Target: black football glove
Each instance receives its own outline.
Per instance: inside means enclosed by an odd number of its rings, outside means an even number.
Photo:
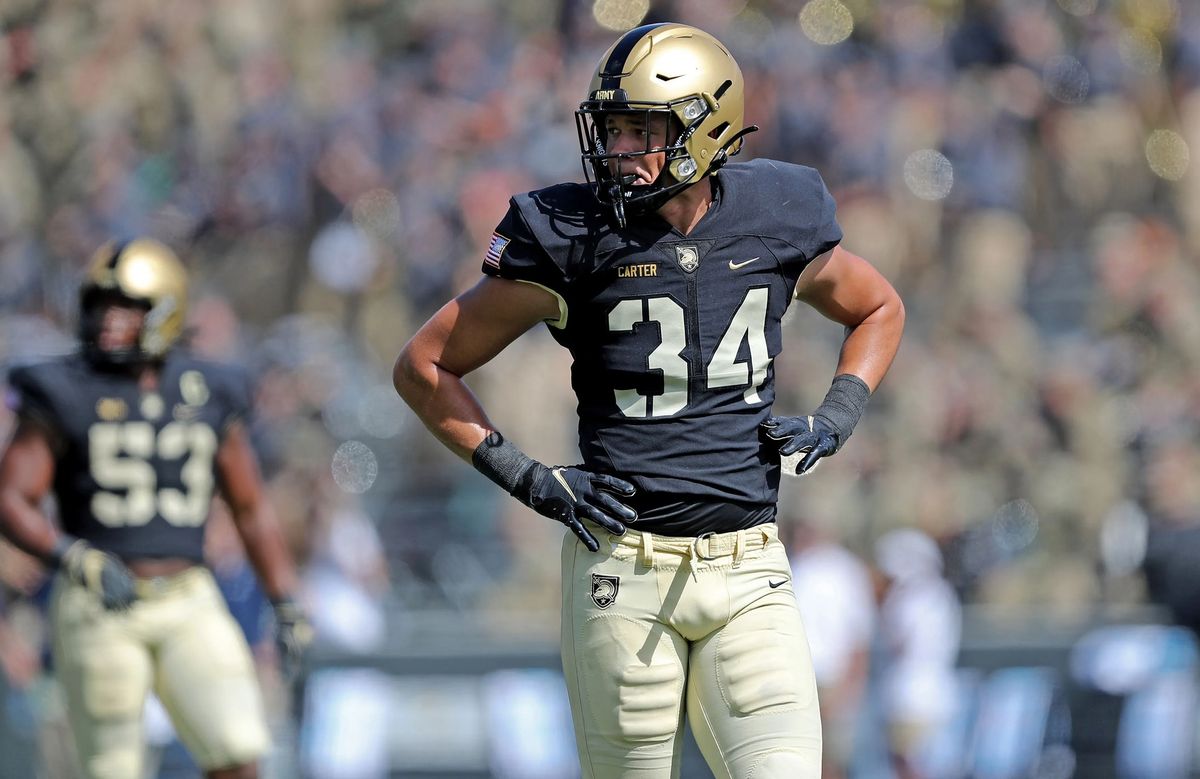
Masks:
[[[635,494],[635,487],[628,482],[610,475],[593,473],[574,467],[556,466],[552,468],[535,461],[512,494],[539,513],[564,524],[594,553],[600,547],[594,535],[580,522],[581,518],[592,520],[613,534],[622,535],[626,530],[625,523],[635,521],[638,516],[635,511],[617,500],[613,495],[628,497]]]
[[[625,523],[637,520],[636,512],[616,499],[614,495],[629,497],[636,492],[633,484],[612,476],[594,473],[572,466],[548,467],[524,454],[498,432],[494,431],[487,435],[472,453],[472,463],[478,470],[513,496],[539,513],[566,525],[592,553],[600,549],[597,540],[582,523],[582,518],[593,521],[618,536],[625,532]]]
[[[795,468],[795,475],[802,475],[812,470],[821,459],[837,452],[840,446],[838,435],[820,420],[811,415],[802,417],[771,417],[761,424],[761,428],[767,437],[778,444],[778,450],[781,460],[797,453],[805,453],[803,457]]]
[[[136,599],[135,581],[132,573],[118,558],[95,548],[85,540],[64,537],[54,555],[54,561],[66,574],[70,580],[82,586],[99,598],[105,609],[111,611],[123,611],[128,609]]]
[[[313,637],[313,630],[303,611],[292,598],[283,598],[272,602],[275,620],[275,639],[279,657],[281,675],[286,679],[292,679],[300,669],[304,654]]]

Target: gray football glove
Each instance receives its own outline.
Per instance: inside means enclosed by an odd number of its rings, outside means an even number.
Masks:
[[[293,679],[301,668],[304,654],[313,639],[313,630],[304,612],[292,598],[285,597],[272,601],[275,620],[275,638],[279,659],[281,675],[286,679]]]
[[[54,555],[55,561],[72,581],[84,587],[98,597],[106,610],[121,611],[128,609],[136,599],[134,577],[127,567],[116,557],[95,548],[85,540],[63,537]]]

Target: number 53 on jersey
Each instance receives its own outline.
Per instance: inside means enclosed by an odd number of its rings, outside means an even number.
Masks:
[[[193,527],[203,524],[208,514],[214,485],[213,460],[219,442],[212,426],[202,422],[171,422],[156,433],[149,421],[95,422],[88,430],[89,471],[100,489],[91,496],[91,510],[98,521],[109,527],[143,526],[158,514],[174,526]],[[169,463],[179,460],[181,488],[159,484],[155,461]]]

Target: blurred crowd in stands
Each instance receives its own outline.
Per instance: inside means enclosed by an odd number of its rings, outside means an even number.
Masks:
[[[816,166],[837,198],[846,247],[877,264],[905,297],[909,324],[898,360],[848,447],[811,477],[785,484],[780,520],[837,545],[879,580],[935,554],[954,604],[944,600],[952,664],[959,626],[958,605],[1077,618],[1120,606],[1159,603],[1184,624],[1200,623],[1200,387],[1200,179],[1189,150],[1200,150],[1200,5],[1179,0],[681,0],[649,3],[608,0],[303,0],[9,1],[0,10],[0,367],[71,348],[79,269],[107,237],[151,234],[179,250],[194,277],[190,343],[200,354],[247,363],[258,379],[256,438],[279,508],[307,572],[309,605],[324,643],[364,653],[413,637],[408,616],[435,609],[469,614],[472,626],[497,639],[556,640],[558,527],[531,514],[440,449],[390,389],[390,363],[417,323],[478,276],[482,253],[511,193],[581,177],[573,111],[614,31],[645,21],[682,20],[713,32],[730,46],[747,76],[747,120],[761,126],[742,152]],[[552,377],[568,358],[543,332],[525,337],[472,382],[506,431],[539,460],[569,462],[576,458],[570,387]],[[807,311],[795,313],[777,364],[780,412],[795,413],[817,403],[836,362],[841,330]],[[38,569],[0,546],[0,580],[11,608],[0,626],[0,669],[19,688],[39,674]],[[843,627],[864,641],[889,624],[883,615]],[[238,563],[221,531],[212,538],[214,565]],[[877,590],[861,577],[857,586],[874,608]],[[514,543],[541,532],[544,547]],[[14,421],[0,410],[0,435]]]

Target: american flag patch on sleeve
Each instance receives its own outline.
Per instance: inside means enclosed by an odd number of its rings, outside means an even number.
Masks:
[[[484,258],[486,264],[496,268],[500,268],[500,259],[505,249],[510,242],[510,239],[504,237],[499,234],[494,232]]]

